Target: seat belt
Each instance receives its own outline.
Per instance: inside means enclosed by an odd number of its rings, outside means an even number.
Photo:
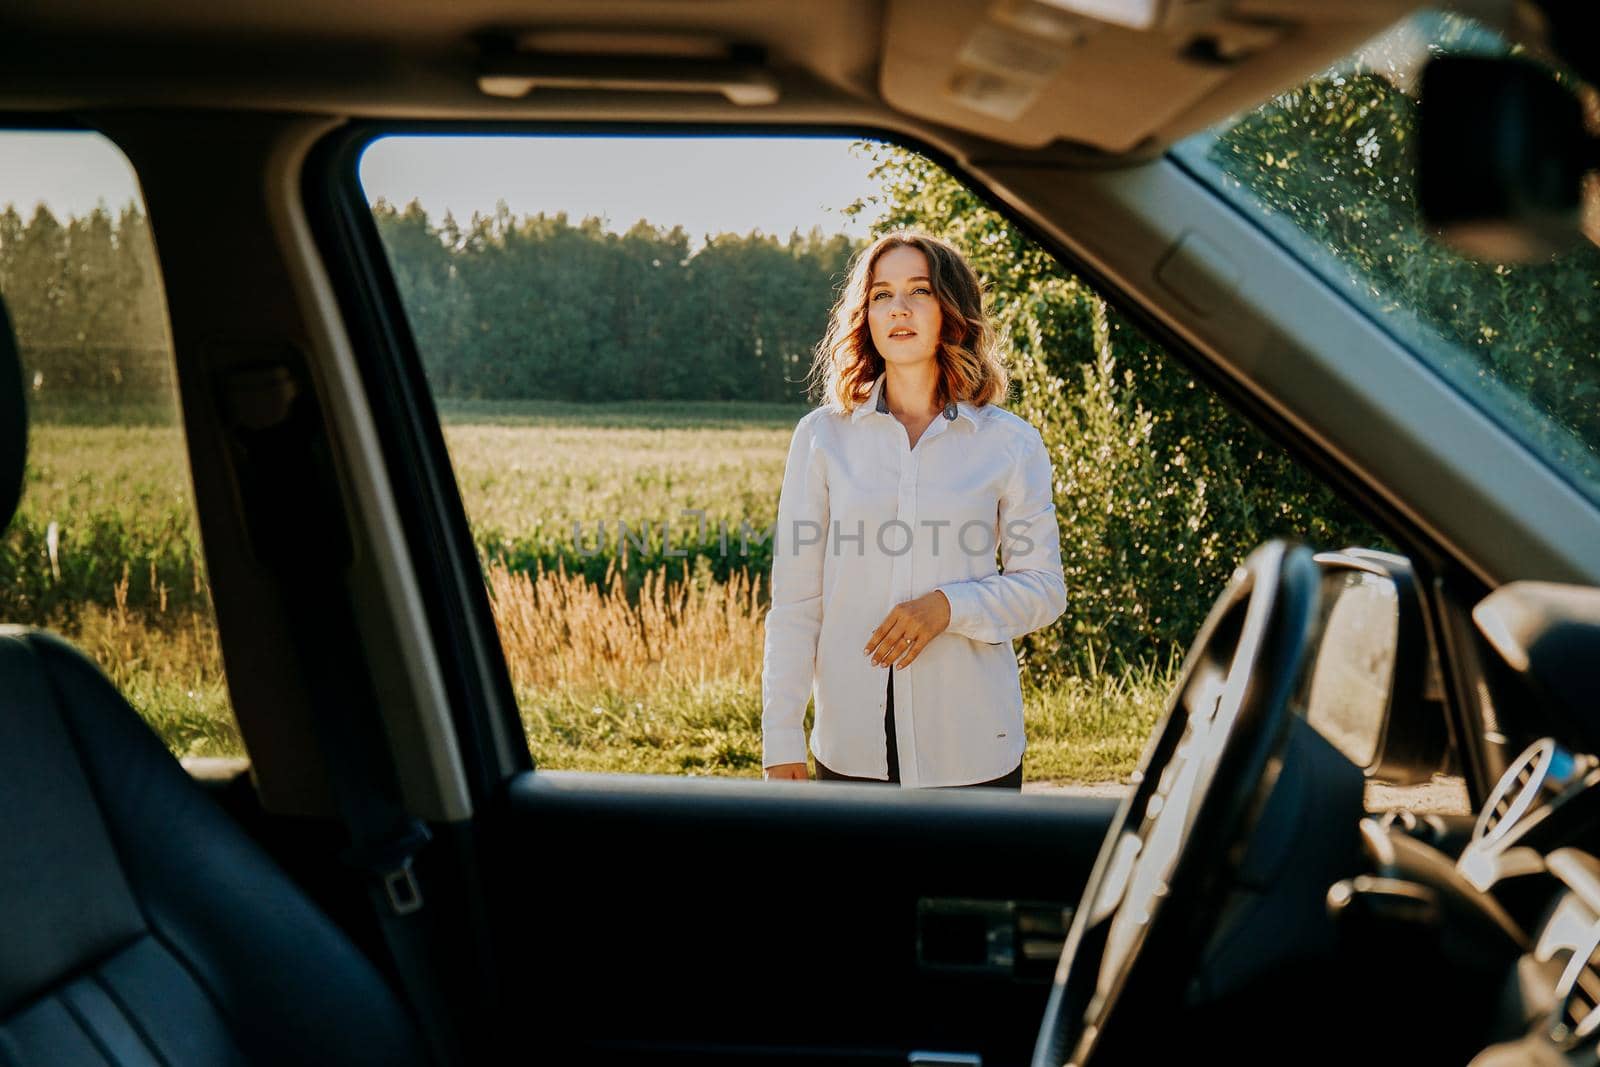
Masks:
[[[435,1062],[443,1067],[462,1063],[461,1046],[430,952],[432,914],[424,911],[424,895],[414,869],[414,859],[433,837],[426,824],[408,813],[394,797],[393,774],[383,774],[376,762],[374,729],[382,731],[375,715],[358,724],[355,711],[365,701],[351,701],[336,709],[334,699],[314,699],[317,725],[341,817],[351,842],[340,858],[363,875],[367,893],[394,967]],[[316,690],[327,692],[328,678],[348,671],[348,664],[332,664],[331,650],[359,647],[355,626],[317,625],[310,620],[348,617],[348,611],[331,612],[327,603],[303,605],[290,613],[308,628],[309,643],[317,648]]]
[[[313,682],[308,689],[333,796],[350,842],[341,859],[364,874],[367,893],[394,968],[434,1061],[442,1067],[464,1063],[461,1040],[432,961],[430,919],[413,862],[432,837],[426,825],[405,810],[388,752],[382,720],[368,686],[352,679],[366,676],[362,641],[344,584],[353,555],[339,493],[314,402],[284,363],[272,362],[236,369],[225,378],[234,460],[247,526],[256,556],[274,572],[295,575],[284,582],[286,612],[301,637],[296,643]]]

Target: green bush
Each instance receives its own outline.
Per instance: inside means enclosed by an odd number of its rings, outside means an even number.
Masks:
[[[1221,401],[1082,282],[939,167],[915,153],[889,146],[863,145],[875,158],[874,176],[884,183],[874,230],[921,229],[953,240],[989,283],[993,312],[1009,340],[1014,398],[1005,406],[1038,428],[1052,456],[1068,607],[1060,622],[1020,639],[1019,655],[1036,683],[1166,662],[1191,639],[1234,567],[1259,543],[1274,536],[1296,537],[1320,546],[1388,543],[1357,514]]]
[[[81,606],[120,607],[150,614],[163,614],[170,609],[210,610],[209,588],[192,516],[176,509],[163,513],[132,514],[115,507],[66,517],[57,526],[54,559],[50,549],[50,522],[23,510],[0,537],[0,618],[8,622],[71,625]]]
[[[1419,214],[1415,196],[1418,180],[1415,152],[1418,104],[1370,67],[1357,65],[1292,90],[1247,116],[1205,148],[1204,161],[1219,171],[1225,188],[1303,251],[1331,282],[1478,401],[1485,404],[1558,468],[1600,502],[1600,247],[1581,241],[1560,256],[1519,264],[1473,261],[1433,238]],[[1442,18],[1430,33],[1437,40],[1454,41],[1472,24],[1453,18]]]

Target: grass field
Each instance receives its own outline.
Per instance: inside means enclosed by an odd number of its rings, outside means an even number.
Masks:
[[[593,546],[601,520],[614,532],[619,521],[638,531],[646,521],[654,530],[671,523],[674,545],[694,531],[698,519],[681,514],[686,510],[702,510],[711,529],[721,520],[732,532],[742,519],[765,528],[775,513],[791,429],[736,428],[612,428],[454,424],[446,427],[446,439],[469,517],[482,542],[499,538],[507,541],[572,540],[574,523],[579,523],[584,543]]]
[[[188,477],[178,428],[155,417],[129,427],[99,413],[71,416],[38,421],[22,514],[7,538],[7,618],[51,625],[90,653],[179,755],[239,755],[192,517]],[[599,586],[560,571],[510,569],[489,555],[486,576],[533,754],[540,767],[670,774],[759,775],[764,573],[713,576],[704,564],[685,581],[666,583],[656,571],[629,597],[614,567]],[[571,542],[575,520],[590,539],[599,520],[674,524],[673,543],[695,522],[681,511],[703,509],[708,524],[766,526],[775,512],[788,439],[803,408],[745,404],[592,405],[467,403],[445,405],[446,440],[479,544]],[[1024,682],[1029,780],[1101,780],[1121,777],[1131,769],[1160,709],[1172,670],[1168,669],[1079,678],[1047,691]]]

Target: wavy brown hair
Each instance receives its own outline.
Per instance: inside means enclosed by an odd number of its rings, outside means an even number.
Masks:
[[[828,331],[817,347],[808,379],[814,392],[820,382],[822,398],[849,414],[866,399],[875,380],[884,372],[885,362],[872,341],[867,314],[870,280],[878,258],[895,247],[912,247],[922,252],[928,261],[931,287],[939,302],[942,315],[941,334],[935,356],[939,369],[936,402],[941,407],[954,400],[980,405],[1004,402],[1009,389],[1009,374],[1000,354],[999,338],[989,316],[983,284],[963,255],[949,241],[914,231],[895,231],[876,239],[853,258],[831,315]]]

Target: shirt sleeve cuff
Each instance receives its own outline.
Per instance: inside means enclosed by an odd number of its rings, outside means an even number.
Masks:
[[[763,767],[768,768],[782,764],[805,763],[807,759],[807,748],[804,728],[792,728],[764,731],[763,736]]]
[[[970,630],[974,607],[968,590],[962,588],[966,583],[957,582],[937,587],[937,591],[944,594],[950,605],[950,620],[947,626],[947,631],[963,636],[974,637]]]

